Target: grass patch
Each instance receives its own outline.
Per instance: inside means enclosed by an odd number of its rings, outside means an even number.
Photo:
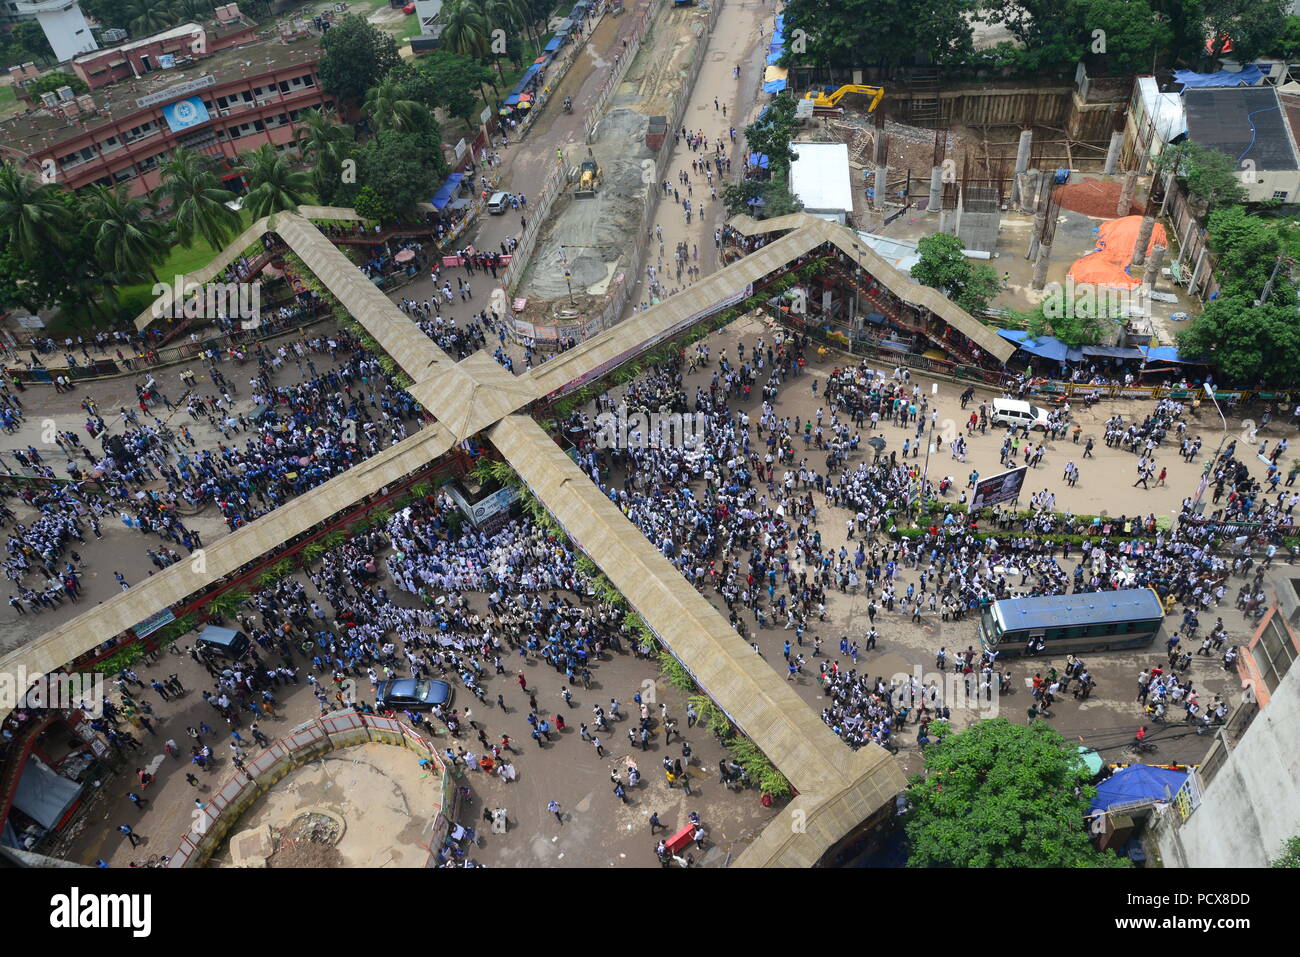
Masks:
[[[0,116],[5,116],[21,112],[21,108],[16,94],[13,88],[12,84],[0,84]]]

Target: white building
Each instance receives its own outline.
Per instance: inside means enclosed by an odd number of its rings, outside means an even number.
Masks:
[[[18,0],[15,11],[18,15],[29,14],[34,15],[42,28],[54,52],[56,58],[60,63],[68,61],[79,55],[99,49],[77,0]]]

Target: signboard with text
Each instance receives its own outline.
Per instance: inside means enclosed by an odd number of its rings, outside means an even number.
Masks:
[[[1022,466],[990,477],[979,479],[970,502],[970,509],[972,513],[982,507],[991,506],[1018,499],[1029,467]]]

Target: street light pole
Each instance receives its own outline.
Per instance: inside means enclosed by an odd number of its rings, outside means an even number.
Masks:
[[[935,421],[937,417],[937,408],[932,402],[930,412],[925,462],[918,492],[918,518],[919,520],[924,503],[925,488],[928,481],[928,468],[929,458],[933,448],[933,436]],[[932,383],[932,396],[937,398],[938,392],[938,383]]]

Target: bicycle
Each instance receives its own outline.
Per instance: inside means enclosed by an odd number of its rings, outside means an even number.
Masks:
[[[1158,745],[1152,742],[1146,741],[1133,741],[1126,749],[1126,753],[1133,755],[1149,754],[1158,751]]]

